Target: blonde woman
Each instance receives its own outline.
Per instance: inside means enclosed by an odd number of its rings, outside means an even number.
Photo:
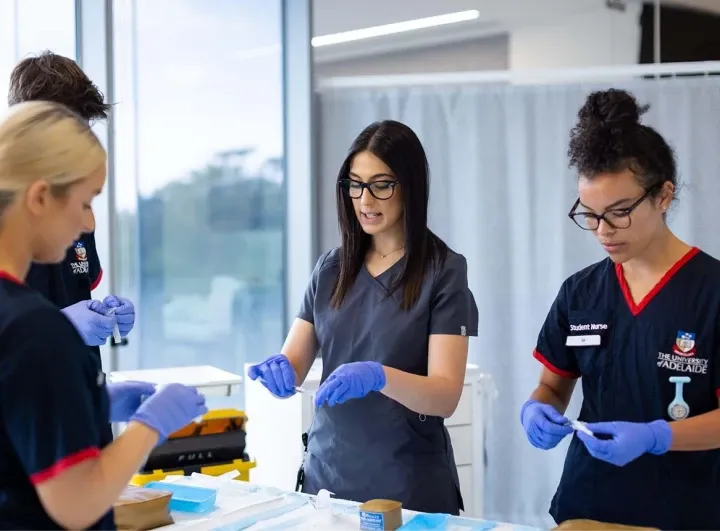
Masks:
[[[59,309],[23,282],[32,262],[53,263],[63,261],[68,247],[80,236],[92,199],[100,193],[106,180],[106,153],[86,122],[62,105],[43,101],[14,105],[0,121],[0,527],[6,529],[115,529],[111,506],[155,445],[206,411],[204,399],[195,389],[176,384],[161,389],[142,402],[138,393],[109,397],[99,361],[89,350],[71,322]],[[114,442],[108,437],[106,428],[114,409],[127,412],[128,427]]]

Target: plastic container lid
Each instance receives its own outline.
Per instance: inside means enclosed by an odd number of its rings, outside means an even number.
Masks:
[[[197,513],[205,513],[210,511],[214,508],[216,499],[217,492],[215,489],[177,484],[171,482],[155,481],[144,485],[145,488],[155,489],[165,491],[172,493],[172,497],[169,504],[170,510],[175,511]]]
[[[109,374],[109,382],[134,381],[139,381],[151,383],[159,386],[174,383],[180,383],[191,387],[195,387],[203,394],[207,396],[229,396],[238,391],[243,380],[242,376],[211,366],[190,366],[188,367],[171,367],[159,369],[145,369],[125,371],[116,371]]]

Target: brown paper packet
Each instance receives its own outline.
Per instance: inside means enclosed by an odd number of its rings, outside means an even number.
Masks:
[[[585,519],[577,519],[573,520],[567,520],[556,527],[551,531],[635,531],[660,531],[653,528],[639,527],[607,523]]]
[[[146,531],[174,523],[170,515],[169,504],[172,495],[170,492],[133,486],[128,486],[113,506],[115,523],[119,530]]]

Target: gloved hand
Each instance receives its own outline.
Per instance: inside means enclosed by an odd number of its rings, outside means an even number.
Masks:
[[[380,363],[371,361],[354,362],[341,365],[332,372],[318,390],[315,401],[316,407],[320,407],[325,403],[331,407],[345,402],[351,399],[361,398],[372,392],[382,390],[387,382],[383,367]]]
[[[143,402],[129,420],[141,423],[157,432],[161,442],[167,439],[169,435],[182,428],[198,417],[206,413],[205,397],[194,388],[177,383],[173,383],[156,389],[155,393]]]
[[[115,322],[115,318],[106,316],[102,303],[96,300],[87,300],[76,303],[61,310],[65,315],[73,324],[86,344],[89,346],[99,346],[105,344],[106,340],[112,333]]]
[[[113,308],[116,308],[114,313],[120,334],[123,337],[127,336],[134,326],[135,318],[135,311],[133,303],[129,299],[113,295],[109,295],[102,301],[103,309],[103,314],[107,315],[108,311]]]
[[[529,400],[522,406],[520,415],[522,425],[529,441],[534,447],[545,450],[551,449],[557,446],[563,438],[573,432],[572,428],[569,424],[569,420],[558,412],[553,406],[534,400]]]
[[[591,423],[587,424],[588,429],[595,434],[611,435],[611,439],[601,439],[579,432],[577,434],[578,438],[582,441],[590,454],[596,458],[618,466],[624,466],[646,453],[661,455],[669,451],[672,441],[672,432],[668,422],[664,420],[657,420],[649,423],[611,422]]]
[[[110,401],[110,422],[127,422],[136,411],[142,402],[142,398],[151,396],[155,391],[155,385],[144,382],[131,382],[126,382],[108,383],[107,388]]]
[[[259,364],[254,365],[248,368],[248,377],[254,381],[257,379],[275,396],[281,398],[286,398],[295,394],[295,372],[287,357],[282,354],[275,354]]]

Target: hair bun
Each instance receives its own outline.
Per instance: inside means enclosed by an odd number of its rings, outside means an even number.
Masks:
[[[592,92],[578,113],[579,126],[583,128],[596,128],[619,129],[640,124],[640,117],[649,109],[649,105],[640,106],[634,96],[627,91],[616,89]]]

